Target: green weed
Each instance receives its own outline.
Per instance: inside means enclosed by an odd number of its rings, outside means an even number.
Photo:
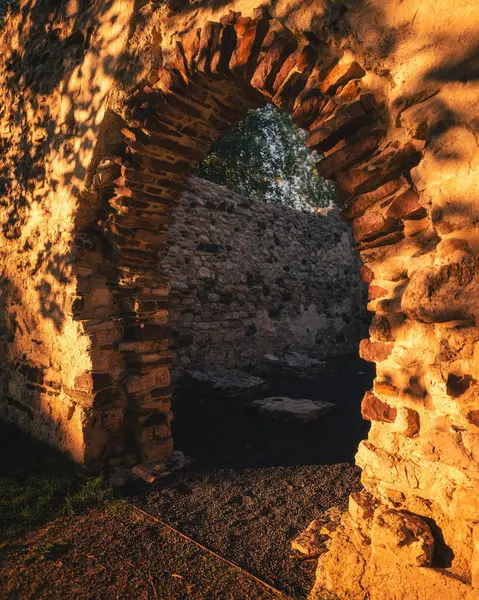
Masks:
[[[10,539],[33,527],[59,515],[70,516],[103,504],[113,498],[113,492],[100,477],[87,477],[83,470],[65,455],[45,444],[29,437],[10,425],[0,422],[0,540]]]

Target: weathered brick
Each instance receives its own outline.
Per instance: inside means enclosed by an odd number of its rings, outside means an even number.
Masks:
[[[347,188],[350,195],[349,201],[347,201],[344,213],[346,219],[351,219],[360,217],[371,206],[376,203],[384,201],[398,191],[404,183],[404,180],[400,178],[382,183],[382,177],[377,175],[375,179],[367,172],[362,174],[358,173],[356,176],[356,186]],[[357,194],[353,196],[354,191],[363,189],[366,185],[374,189]],[[387,214],[392,217],[401,215]]]
[[[343,86],[353,79],[362,78],[365,74],[364,69],[356,62],[352,62],[350,63],[344,63],[338,64],[334,67],[333,67],[320,86],[323,92],[332,95],[339,87]]]
[[[318,163],[317,168],[319,175],[328,179],[334,178],[341,172],[363,161],[376,151],[385,135],[385,130],[377,129],[363,136],[346,140],[346,145]]]
[[[295,50],[296,42],[287,37],[278,34],[260,61],[251,79],[251,85],[258,89],[273,92],[273,84],[279,70],[289,55]]]
[[[360,272],[361,280],[366,283],[371,283],[374,277],[374,273],[373,272],[369,267],[365,265],[361,265],[360,270]]]
[[[410,189],[393,200],[393,201],[389,206],[386,212],[387,216],[406,219],[419,219],[424,217],[428,214],[426,208],[421,205],[419,195],[414,191]]]
[[[384,402],[378,398],[371,392],[367,391],[363,398],[361,406],[361,413],[364,419],[391,423],[395,421],[397,413],[397,409]]]
[[[369,362],[381,362],[386,360],[391,353],[394,345],[390,343],[370,341],[369,339],[363,339],[360,343],[360,357]]]
[[[368,300],[372,300],[386,296],[389,293],[388,290],[379,286],[371,285],[368,289]]]
[[[384,217],[382,213],[378,210],[369,210],[362,216],[353,220],[352,224],[353,228],[353,233],[357,241],[369,241],[391,233],[402,231],[404,227],[403,223],[399,219],[395,219],[391,217]]]

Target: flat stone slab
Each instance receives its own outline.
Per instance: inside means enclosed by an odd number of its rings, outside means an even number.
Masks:
[[[236,397],[253,395],[259,390],[266,387],[266,382],[262,379],[239,370],[221,368],[219,367],[205,367],[200,369],[186,371],[183,375],[179,383],[180,387],[184,389],[205,395],[223,397]]]
[[[335,405],[331,403],[322,401],[313,401],[309,399],[294,399],[287,397],[270,397],[262,399],[256,400],[246,406],[247,410],[258,413],[259,415],[273,419],[292,422],[305,423],[312,422],[333,409]]]
[[[311,358],[305,355],[294,352],[280,356],[270,354],[264,355],[265,367],[268,373],[307,378],[316,376],[324,371],[327,364],[323,361]]]

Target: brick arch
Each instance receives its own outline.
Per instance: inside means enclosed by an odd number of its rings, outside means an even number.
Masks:
[[[387,101],[386,84],[368,72],[351,54],[343,51],[330,37],[296,36],[261,7],[251,19],[233,11],[175,38],[158,69],[154,69],[105,119],[105,157],[98,162],[94,179],[101,196],[99,223],[102,241],[102,280],[113,296],[112,307],[113,339],[108,363],[117,365],[113,383],[109,365],[106,405],[101,418],[113,423],[100,449],[104,457],[119,455],[133,463],[141,461],[143,470],[168,457],[173,449],[170,426],[172,420],[168,312],[169,283],[161,265],[174,208],[186,180],[218,136],[252,109],[271,103],[289,112],[294,122],[307,132],[307,146],[323,155],[317,166],[319,176],[336,181],[345,219],[350,221],[363,262],[362,277],[369,285],[369,309],[376,312],[368,339],[361,342],[361,356],[379,366],[373,389],[364,396],[361,408],[362,416],[373,423],[369,440],[361,444],[358,457],[367,491],[352,499],[348,518],[357,521],[334,540],[337,548],[327,555],[318,574],[318,586],[347,594],[361,582],[361,574],[353,573],[343,581],[343,551],[356,564],[366,565],[372,513],[392,505],[414,512],[414,504],[396,502],[400,493],[384,476],[384,469],[393,469],[392,459],[391,434],[408,442],[417,437],[428,396],[424,370],[416,366],[407,376],[395,373],[390,357],[403,349],[393,343],[402,336],[409,316],[400,303],[409,279],[407,257],[429,252],[438,242],[428,211],[413,184],[410,171],[421,161],[423,144],[409,138],[395,123]],[[407,519],[400,526],[415,532],[424,547],[420,557],[405,558],[426,565],[432,560],[428,525],[418,517],[385,514],[384,519]],[[402,491],[409,480],[410,473],[396,474]],[[362,536],[366,549],[362,554],[355,546],[355,536]]]
[[[364,598],[371,589],[377,598],[385,598],[384,577],[373,575],[385,565],[389,576],[397,581],[411,576],[411,597],[427,597],[429,587],[437,584],[438,596],[471,592],[461,581],[470,581],[469,555],[472,542],[462,542],[468,525],[453,526],[458,499],[450,501],[451,480],[414,458],[420,454],[421,435],[428,439],[429,409],[444,396],[437,393],[438,379],[427,370],[436,361],[436,322],[467,321],[461,301],[440,310],[430,292],[451,274],[423,274],[420,257],[432,257],[440,240],[426,201],[414,186],[411,171],[421,163],[424,149],[423,135],[401,129],[400,110],[388,97],[389,83],[371,72],[331,34],[293,33],[262,7],[249,18],[234,11],[173,36],[154,70],[116,104],[105,131],[110,133],[107,176],[101,187],[102,205],[101,232],[114,277],[108,283],[117,313],[112,319],[121,326],[111,359],[119,364],[112,395],[124,404],[120,447],[131,451],[133,461],[162,462],[172,451],[170,362],[167,315],[169,283],[160,268],[173,211],[186,179],[220,133],[245,116],[247,111],[270,102],[290,113],[294,122],[307,131],[307,145],[323,155],[317,166],[318,174],[336,182],[345,220],[350,220],[363,263],[362,277],[369,285],[369,310],[375,312],[368,339],[361,342],[361,357],[378,365],[374,387],[363,398],[360,412],[372,424],[368,439],[360,444],[356,460],[363,470],[364,492],[350,498],[350,508],[333,540],[331,551],[320,559],[316,588],[332,590],[344,598]],[[452,395],[472,382],[461,371],[449,377]],[[419,541],[401,555],[401,530]],[[421,578],[410,572],[411,566],[433,566]],[[449,568],[457,579],[453,585],[440,568]],[[108,456],[108,439],[103,447]]]
[[[169,368],[172,357],[168,345],[167,313],[169,282],[161,273],[161,258],[166,246],[169,222],[185,182],[220,133],[245,116],[246,112],[270,102],[290,113],[294,122],[307,132],[307,146],[324,155],[316,167],[320,176],[337,181],[339,198],[344,207],[344,217],[352,222],[358,250],[370,253],[379,248],[389,248],[404,239],[404,220],[422,219],[427,215],[410,183],[409,171],[422,157],[414,145],[392,135],[382,89],[372,89],[365,68],[329,41],[295,36],[261,7],[252,18],[233,12],[178,37],[164,63],[130,93],[119,110],[106,118],[109,142],[108,155],[97,167],[97,180],[103,180],[100,226],[107,248],[105,257],[111,264],[114,276],[105,282],[115,297],[116,320],[122,323],[123,336],[113,353],[124,370],[118,377],[115,395],[121,394],[126,416],[126,434],[138,461],[160,461],[170,454],[173,447],[170,432],[171,385]],[[374,420],[395,410],[372,395],[364,399],[363,415]],[[363,355],[372,361],[390,350],[383,337],[378,341],[364,343]],[[374,284],[370,289],[370,298],[379,302],[388,291]],[[364,279],[370,279],[371,268],[363,267]],[[382,316],[383,330],[389,326],[388,316]]]

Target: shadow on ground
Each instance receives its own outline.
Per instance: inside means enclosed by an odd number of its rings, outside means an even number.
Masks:
[[[40,526],[60,515],[72,515],[99,505],[112,497],[111,491],[104,483],[100,477],[88,477],[81,467],[73,462],[70,458],[44,442],[34,439],[10,424],[0,421],[0,543],[13,539],[36,527]]]

